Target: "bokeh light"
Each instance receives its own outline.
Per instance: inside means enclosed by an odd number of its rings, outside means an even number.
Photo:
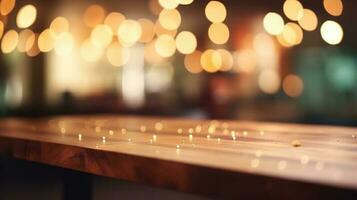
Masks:
[[[130,57],[130,53],[129,49],[127,49],[121,46],[119,42],[115,42],[108,46],[106,54],[108,60],[111,65],[119,67],[124,65],[129,62]]]
[[[282,36],[287,43],[291,45],[297,45],[301,43],[303,38],[303,32],[301,28],[296,23],[290,22],[284,26],[284,28],[282,34]]]
[[[121,44],[122,45],[126,47],[132,46],[133,45],[139,40],[142,34],[142,30],[140,25],[137,21],[133,20],[124,20],[126,21],[122,22],[118,30],[118,37]]]
[[[84,41],[81,47],[81,55],[84,60],[88,62],[94,62],[100,59],[103,53],[103,49],[98,47],[93,44],[92,43],[90,39],[88,39]]]
[[[187,70],[188,71],[195,74],[199,73],[203,70],[201,64],[201,58],[202,52],[197,50],[190,54],[186,55],[184,61],[184,65]]]
[[[16,47],[18,43],[18,39],[19,37],[18,33],[14,30],[8,30],[4,35],[1,44],[1,49],[4,54],[7,54],[12,52]]]
[[[208,35],[211,41],[216,44],[225,44],[228,40],[230,35],[228,27],[225,24],[221,23],[215,23],[211,24],[208,30]]]
[[[0,22],[0,39],[3,35],[4,31],[4,24],[1,20]]]
[[[55,33],[50,29],[46,29],[39,35],[38,42],[38,46],[40,51],[43,52],[47,52],[51,51],[54,47],[55,39]]]
[[[147,43],[153,40],[154,36],[155,36],[154,29],[154,25],[152,21],[148,19],[142,18],[143,19],[139,19],[138,21],[141,26],[142,32],[142,34],[139,40],[140,42]]]
[[[323,23],[320,30],[321,35],[324,41],[328,43],[328,44],[335,45],[339,44],[342,40],[344,35],[342,27],[336,22],[331,20],[328,20]]]
[[[209,1],[209,2],[206,6],[205,10],[205,14],[208,20],[214,23],[219,23],[224,21],[226,17],[227,13],[226,9],[223,3],[222,3],[218,1]]]
[[[1,0],[0,3],[0,14],[5,16],[9,14],[14,8],[16,3],[16,0]]]
[[[178,0],[159,0],[159,3],[163,8],[168,9],[173,9],[175,8],[180,4],[176,1]]]
[[[265,69],[259,74],[258,81],[259,88],[265,93],[269,94],[273,94],[278,92],[280,88],[281,81],[279,75],[275,70],[269,69]]]
[[[222,64],[222,59],[221,55],[218,51],[211,49],[207,49],[209,50],[204,51],[202,55],[200,60],[202,68],[206,71],[211,73],[216,72],[219,70]]]
[[[19,52],[26,52],[30,50],[34,44],[35,42],[35,34],[32,30],[28,29],[25,29],[20,32],[18,42],[17,48]]]
[[[273,12],[270,12],[266,14],[263,20],[263,24],[264,28],[269,34],[274,35],[278,35],[283,31],[284,25],[284,21],[282,17],[278,14]]]
[[[231,53],[225,49],[220,49],[216,50],[220,53],[222,60],[222,62],[220,67],[220,71],[230,71],[232,69],[233,65],[233,57]]]
[[[89,6],[85,11],[83,16],[83,20],[85,24],[89,27],[93,27],[97,25],[98,24],[103,23],[103,21],[105,17],[106,12],[104,8],[102,6],[94,4],[94,5]]]
[[[111,28],[113,34],[116,34],[121,23],[126,19],[124,15],[118,12],[110,12],[106,17],[104,21],[104,25],[105,24]]]
[[[155,64],[154,66],[150,66],[148,70],[147,71],[145,78],[146,83],[146,87],[149,92],[157,93],[158,92],[162,92],[167,89],[168,89],[172,82],[174,74],[174,68],[170,62],[163,62],[161,63]]]
[[[58,35],[59,34],[64,32],[68,32],[69,30],[69,21],[64,17],[61,16],[57,17],[51,22],[50,27],[51,30]]]
[[[312,10],[308,9],[303,9],[302,12],[301,16],[302,16],[298,21],[299,25],[305,30],[308,31],[312,31],[316,29],[318,24],[318,19],[316,15]]]
[[[157,39],[155,43],[155,49],[159,55],[166,58],[166,57],[170,57],[170,56],[174,55],[174,54],[176,50],[176,45],[175,41],[173,37],[169,35],[167,35],[163,34],[165,35],[160,35]]]
[[[324,0],[323,3],[325,9],[330,15],[335,16],[340,16],[342,14],[343,10],[343,4],[342,0]]]
[[[303,82],[300,77],[299,77],[296,75],[289,75],[285,77],[283,81],[283,89],[286,94],[291,97],[298,97],[302,94],[303,90]]]
[[[113,37],[113,33],[111,29],[108,25],[102,24],[100,24],[95,26],[91,33],[91,37],[90,37],[93,44],[99,47],[104,47],[108,46],[111,42]]]
[[[193,53],[196,49],[197,45],[197,40],[195,36],[192,32],[187,31],[183,31],[179,33],[176,38],[176,46],[178,51],[183,54],[189,54]]]
[[[26,28],[30,26],[35,22],[37,15],[37,11],[35,6],[28,4],[30,5],[26,5],[21,8],[18,13],[16,19],[17,26],[20,28]]]
[[[283,5],[283,10],[285,15],[291,20],[292,20],[296,21],[300,19],[302,15],[301,16],[303,8],[303,7],[301,3],[297,0],[286,0]]]
[[[56,54],[61,55],[67,55],[72,52],[73,48],[74,48],[75,40],[73,36],[70,32],[61,32],[56,38],[54,45],[54,49]]]
[[[179,4],[183,5],[187,5],[191,4],[194,0],[176,0]]]
[[[27,55],[31,57],[37,56],[40,52],[39,48],[38,47],[38,34],[35,33],[34,36],[34,42],[31,48],[27,51],[26,52]]]
[[[162,27],[163,27],[168,30],[174,30],[178,28],[180,26],[181,22],[181,16],[177,9],[164,9],[160,12],[159,17],[159,21]]]

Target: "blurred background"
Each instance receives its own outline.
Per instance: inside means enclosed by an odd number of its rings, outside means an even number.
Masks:
[[[350,0],[288,0],[284,1],[270,0],[259,1],[229,0],[214,1],[202,0],[137,0],[133,1],[117,0],[0,0],[0,35],[1,39],[0,68],[0,116],[44,116],[68,114],[91,114],[104,113],[172,116],[178,117],[253,120],[357,126],[357,29],[355,25],[357,2]]]

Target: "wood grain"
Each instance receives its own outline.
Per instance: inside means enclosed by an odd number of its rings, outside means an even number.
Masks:
[[[273,198],[306,199],[327,198],[327,199],[356,197],[357,185],[357,129],[340,127],[230,121],[205,121],[163,118],[147,118],[132,116],[91,116],[44,118],[42,119],[0,119],[0,153],[14,158],[37,162],[120,179],[209,196],[216,198]],[[302,145],[296,148],[291,144],[295,139]]]

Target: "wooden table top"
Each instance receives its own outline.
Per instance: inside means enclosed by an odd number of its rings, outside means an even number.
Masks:
[[[0,120],[0,153],[14,158],[38,162],[100,175],[182,191],[206,195],[219,198],[254,197],[289,197],[290,199],[324,197],[332,198],[341,195],[356,194],[357,188],[357,129],[340,127],[234,121],[207,121],[161,118],[150,118],[130,116],[102,116],[59,117],[42,119],[22,119],[8,118]]]

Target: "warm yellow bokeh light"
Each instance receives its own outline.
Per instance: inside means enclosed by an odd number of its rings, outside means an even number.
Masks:
[[[75,41],[75,40],[73,36],[70,32],[61,32],[56,38],[54,46],[55,53],[59,55],[67,55],[71,53],[74,47]]]
[[[94,5],[89,6],[85,11],[83,16],[83,20],[85,24],[89,27],[93,27],[97,25],[98,24],[103,23],[103,21],[105,17],[106,12],[104,8],[102,6],[94,4]]]
[[[280,88],[281,81],[278,73],[275,71],[271,69],[268,69],[264,70],[259,74],[258,81],[259,88],[265,93],[269,94],[273,94],[278,92]]]
[[[69,22],[65,17],[59,16],[60,17],[56,17],[52,22],[51,21],[50,28],[54,33],[59,34],[64,32],[68,32],[69,30]]]
[[[161,26],[160,22],[158,20],[155,24],[154,29],[155,34],[158,36],[164,34],[170,35],[174,37],[176,35],[177,31],[177,29],[173,30],[168,30]]]
[[[220,53],[222,59],[222,63],[220,67],[220,71],[228,71],[232,69],[233,65],[233,58],[232,54],[228,51],[224,49],[218,49],[220,50],[216,50]]]
[[[284,14],[290,19],[296,21],[300,19],[302,14],[301,12],[303,9],[303,7],[301,3],[297,0],[286,0],[284,3],[283,8]]]
[[[18,43],[17,48],[19,52],[24,52],[29,51],[32,47],[35,41],[35,35],[33,31],[29,29],[24,29],[26,30],[21,31],[19,35]]]
[[[308,31],[312,31],[316,29],[318,24],[318,19],[316,15],[312,10],[308,9],[303,9],[301,16],[302,16],[298,21],[299,24],[304,30]]]
[[[173,37],[169,35],[167,35],[163,34],[165,35],[160,35],[157,39],[155,43],[155,49],[156,51],[160,56],[165,58],[174,55],[174,54],[176,50],[176,46],[175,41]]]
[[[203,69],[206,71],[211,73],[216,72],[219,70],[222,64],[222,59],[221,55],[218,51],[211,49],[209,49],[204,52],[203,53],[201,56],[200,62]]]
[[[0,22],[0,39],[3,35],[4,31],[4,24],[1,20]]]
[[[342,0],[324,0],[323,3],[325,9],[330,15],[335,16],[340,16],[342,14],[343,10],[343,4]]]
[[[192,32],[187,31],[183,31],[179,33],[176,38],[176,46],[178,51],[183,54],[189,54],[193,53],[196,49],[197,45],[197,40],[195,36]]]
[[[288,22],[284,27],[282,34],[282,36],[287,43],[292,45],[296,45],[301,43],[303,38],[303,32],[301,28],[296,23]]]
[[[195,51],[191,54],[189,54],[185,56],[184,63],[185,67],[187,70],[188,71],[195,74],[199,73],[203,70],[201,64],[201,58],[202,52],[200,51]]]
[[[264,28],[269,34],[274,35],[278,35],[283,31],[284,25],[284,21],[282,17],[278,14],[273,12],[270,12],[266,14],[263,20],[263,24]]]
[[[154,24],[151,20],[143,18],[141,19],[138,20],[138,21],[141,26],[142,30],[142,34],[139,40],[140,42],[147,43],[153,40],[155,34],[154,31]]]
[[[331,20],[328,20],[322,24],[320,31],[322,37],[324,41],[328,43],[328,44],[335,45],[339,44],[342,40],[344,35],[342,27],[336,22]]]
[[[194,0],[174,0],[177,2],[182,5],[187,5],[191,4]]]
[[[88,39],[84,41],[81,47],[81,55],[84,60],[88,62],[93,62],[97,61],[101,58],[103,51],[103,49],[98,47],[93,44],[92,43],[90,39]]]
[[[219,23],[224,21],[226,17],[227,13],[226,9],[223,3],[222,3],[218,1],[209,1],[209,2],[206,6],[205,10],[205,14],[208,20],[214,23]]]
[[[4,35],[1,44],[1,49],[4,54],[7,54],[12,52],[16,47],[18,43],[18,39],[19,37],[18,33],[14,30],[8,30]]]
[[[128,47],[134,45],[140,38],[142,34],[142,30],[140,25],[137,21],[133,20],[125,20],[125,21],[121,23],[119,28],[118,31],[118,38],[122,46]]]
[[[39,48],[38,47],[38,34],[35,34],[33,38],[34,38],[34,42],[31,48],[27,51],[26,52],[27,55],[31,57],[37,56],[40,52]]]
[[[302,79],[296,75],[289,75],[285,77],[283,83],[283,89],[286,94],[291,97],[298,97],[302,94],[304,85]]]
[[[211,24],[208,31],[208,35],[211,41],[216,44],[224,44],[228,41],[230,33],[228,28],[225,24],[221,23],[215,23]]]
[[[174,30],[178,28],[180,26],[181,22],[181,16],[177,9],[165,9],[161,11],[159,15],[159,21],[162,27],[163,27],[168,30]]]
[[[18,13],[16,19],[17,26],[20,28],[26,28],[30,26],[35,22],[37,15],[37,11],[36,7],[30,4],[28,5],[26,5],[21,8]]]
[[[55,33],[50,29],[46,29],[39,35],[38,42],[38,46],[40,51],[43,52],[47,52],[51,51],[54,47],[55,39]]]
[[[179,4],[176,0],[159,0],[159,4],[162,5],[160,6],[166,9],[172,9],[176,8]]]
[[[280,34],[276,36],[277,39],[280,45],[282,45],[284,47],[290,47],[294,46],[294,45],[287,42],[283,36],[283,34]]]
[[[7,15],[14,9],[16,2],[15,0],[1,0],[0,3],[0,14],[5,16]]]
[[[108,46],[108,48],[106,54],[108,60],[111,65],[119,67],[124,65],[129,62],[130,57],[130,53],[129,49],[127,49],[121,46],[119,42],[115,42]]]
[[[102,24],[100,24],[95,26],[91,33],[91,37],[90,37],[93,44],[97,46],[102,48],[108,46],[111,42],[113,37],[113,33],[111,29],[108,25]]]
[[[105,24],[110,27],[113,33],[116,34],[121,23],[126,19],[124,15],[118,12],[110,12],[106,17],[104,21],[104,25]]]

